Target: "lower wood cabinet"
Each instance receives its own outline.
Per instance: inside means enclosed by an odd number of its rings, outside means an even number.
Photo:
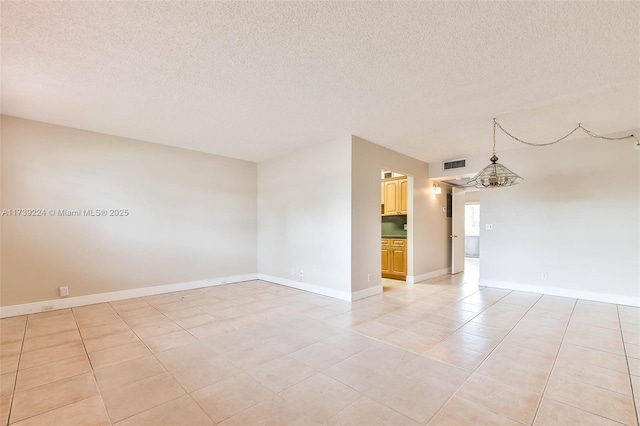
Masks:
[[[383,238],[381,241],[381,277],[406,280],[407,268],[406,239],[399,239]]]

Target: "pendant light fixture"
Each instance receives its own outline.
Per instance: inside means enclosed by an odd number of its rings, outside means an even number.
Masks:
[[[496,154],[496,129],[498,128],[511,138],[521,143],[536,147],[552,145],[565,139],[578,130],[582,130],[590,137],[607,140],[621,140],[631,138],[636,139],[636,149],[640,148],[640,140],[632,134],[628,136],[618,137],[607,137],[598,135],[583,127],[580,123],[570,132],[564,136],[554,141],[546,143],[534,143],[521,140],[505,130],[494,117],[493,122],[493,154],[490,159],[491,163],[487,166],[464,185],[465,187],[490,188],[505,187],[515,185],[523,181],[524,179],[498,162],[499,159]]]
[[[524,179],[501,164],[497,162],[499,159],[496,155],[495,144],[496,146],[496,132],[497,122],[495,118],[493,120],[493,154],[490,159],[491,163],[471,179],[465,186],[480,188],[490,188],[511,186],[519,183]]]

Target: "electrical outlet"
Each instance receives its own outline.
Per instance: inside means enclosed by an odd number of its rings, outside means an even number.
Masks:
[[[299,281],[302,281],[304,276],[304,271],[302,270],[300,270],[299,275]]]
[[[493,224],[486,224],[485,227],[485,229],[490,231],[493,230]]]
[[[373,275],[369,274],[367,276],[367,281],[370,282],[371,282],[372,278],[372,276]]]
[[[68,286],[63,286],[59,287],[59,293],[60,297],[64,297],[69,296],[69,290]]]
[[[548,279],[548,275],[545,271],[545,273],[542,273],[541,276],[542,280],[546,280],[545,281]]]

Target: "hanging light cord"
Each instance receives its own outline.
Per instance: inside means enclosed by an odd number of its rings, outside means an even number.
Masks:
[[[558,139],[551,142],[545,143],[534,143],[525,141],[520,139],[513,135],[503,128],[501,124],[494,118],[493,141],[493,150],[495,155],[496,127],[503,131],[506,135],[519,142],[527,145],[534,146],[538,147],[551,145],[559,142],[567,138],[574,133],[580,129],[584,131],[587,135],[591,137],[596,138],[607,140],[622,140],[631,138],[635,139],[637,144],[640,145],[640,141],[637,137],[632,134],[627,136],[619,137],[609,137],[598,135],[583,127],[581,123],[580,123],[572,130],[564,136]]]

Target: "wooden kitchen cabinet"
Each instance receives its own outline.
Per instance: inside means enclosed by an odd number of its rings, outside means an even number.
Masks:
[[[407,214],[408,198],[408,181],[406,177],[400,177],[398,178],[393,178],[383,179],[381,185],[381,193],[382,215],[396,215]]]
[[[406,239],[399,239],[383,238],[381,242],[381,271],[382,277],[405,280],[407,273],[407,266]]]

